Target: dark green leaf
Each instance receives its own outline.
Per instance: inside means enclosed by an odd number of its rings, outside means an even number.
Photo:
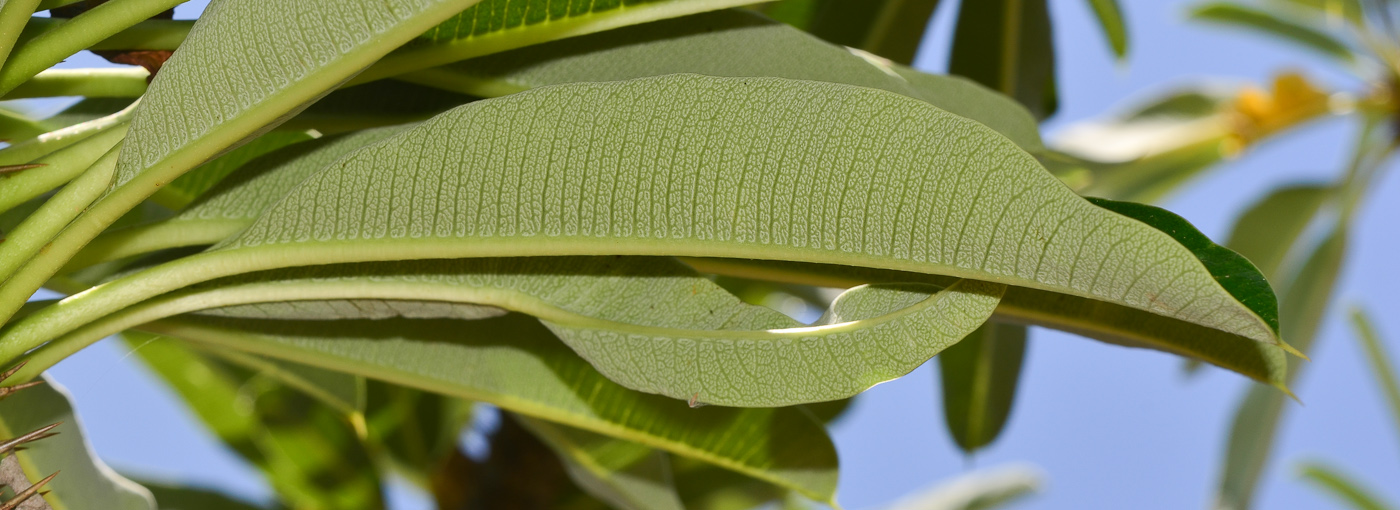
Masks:
[[[963,451],[969,454],[993,442],[1002,431],[1011,411],[1021,371],[1026,343],[1026,326],[989,322],[938,356],[942,383],[943,402],[946,424],[955,441]]]
[[[1028,108],[1037,119],[1044,119],[1054,114],[1057,108],[1055,77],[1055,59],[1050,19],[1046,0],[976,0],[961,2],[949,64],[949,73],[964,76],[1013,98]]]

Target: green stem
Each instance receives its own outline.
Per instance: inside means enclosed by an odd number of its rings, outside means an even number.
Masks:
[[[135,103],[124,109],[108,116],[92,120],[40,135],[35,138],[12,144],[8,147],[0,150],[0,165],[12,165],[29,163],[47,155],[97,135],[125,125],[130,119],[135,107]],[[8,188],[5,179],[0,179],[0,204],[6,203]],[[9,208],[0,206],[0,212]],[[9,176],[13,179],[22,174]]]
[[[40,3],[38,0],[8,0],[0,4],[0,66],[4,63],[14,46],[27,22]]]
[[[38,3],[37,11],[43,11],[76,3],[85,0],[43,0]]]
[[[50,69],[41,72],[3,96],[0,100],[6,100],[26,98],[75,96],[86,97],[126,97],[133,98],[141,96],[146,90],[149,73],[143,68],[137,67],[78,69]]]
[[[124,121],[104,129],[36,161],[45,166],[15,173],[0,178],[0,212],[7,211],[18,205],[43,194],[75,178],[92,165],[100,157],[124,138],[128,124]]]
[[[114,175],[120,143],[109,150],[78,177],[67,185],[22,222],[0,246],[0,280],[7,280],[13,275],[15,270],[40,252],[43,246],[106,190]]]
[[[30,39],[18,45],[10,58],[0,70],[0,94],[7,93],[32,77],[72,55],[106,39],[138,23],[184,2],[186,0],[111,0]]]

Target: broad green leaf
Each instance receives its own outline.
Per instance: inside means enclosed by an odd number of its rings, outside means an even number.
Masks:
[[[1275,190],[1268,196],[1254,204],[1237,219],[1226,244],[1230,248],[1249,259],[1268,278],[1277,279],[1282,276],[1279,272],[1291,247],[1295,245],[1306,228],[1318,214],[1324,204],[1335,195],[1335,187],[1323,185],[1298,185]]]
[[[145,330],[350,373],[471,400],[490,403],[509,411],[647,445],[701,460],[786,487],[822,501],[832,500],[836,479],[836,452],[822,427],[801,411],[791,408],[738,409],[713,406],[694,409],[672,399],[627,390],[606,379],[531,318],[513,315],[470,323],[468,328],[458,321],[391,319],[372,321],[269,321],[190,317],[167,319],[140,326]]]
[[[1370,319],[1360,308],[1355,308],[1351,314],[1352,323],[1367,352],[1367,356],[1377,381],[1386,397],[1397,426],[1397,434],[1400,434],[1400,381],[1397,376],[1388,353]]]
[[[959,343],[944,351],[939,357],[945,419],[950,432],[959,447],[969,454],[993,442],[1004,427],[1012,407],[1022,366],[1026,343],[1026,326],[989,322]]]
[[[847,264],[986,280],[1110,302],[1244,336],[1275,345],[1268,286],[1231,266],[1223,287],[1211,267],[1229,257],[1202,261],[1173,237],[1145,223],[1096,206],[1073,194],[1010,142],[982,126],[915,100],[881,91],[832,84],[774,79],[671,76],[622,82],[556,86],[463,106],[392,138],[351,155],[305,181],[241,233],[212,250],[106,284],[10,326],[0,347],[9,358],[87,321],[158,294],[225,275],[310,264],[421,258],[611,254],[719,256]],[[484,130],[478,126],[521,121],[533,114],[579,121],[533,124],[525,137],[508,128]],[[625,169],[649,168],[656,180],[640,184]],[[672,130],[641,129],[662,114],[671,119]],[[769,146],[773,131],[807,142]],[[978,139],[982,144],[946,147],[933,139]],[[866,130],[858,135],[849,129],[852,119],[861,119]],[[357,198],[329,203],[322,193]],[[414,154],[413,165],[403,165],[400,154]],[[1249,282],[1261,284],[1235,296]],[[567,162],[553,151],[568,149]]]
[[[970,472],[943,483],[927,491],[904,499],[892,506],[890,510],[988,510],[1005,506],[1011,502],[1020,500],[1042,488],[1044,475],[1032,466],[1013,464]]]
[[[1213,2],[1200,5],[1191,11],[1191,17],[1197,20],[1253,30],[1285,41],[1294,43],[1344,62],[1352,62],[1355,58],[1351,48],[1328,33],[1309,26],[1304,21],[1289,19],[1267,10],[1234,3]]]
[[[1159,350],[1211,363],[1281,389],[1285,389],[1286,357],[1281,348],[1217,330],[1135,309],[1106,302],[1020,287],[1009,287],[994,313],[994,320],[1059,329],[1116,345]],[[688,259],[684,262],[702,272],[766,281],[843,288],[869,283],[916,282],[945,285],[955,281],[951,278],[905,272],[854,268],[846,266],[725,259]]]
[[[150,490],[155,497],[159,510],[271,510],[264,507],[255,505],[209,489],[157,482],[146,480],[140,480],[140,484]]]
[[[1218,486],[1217,507],[1228,510],[1244,510],[1250,508],[1255,487],[1268,460],[1274,436],[1286,402],[1283,394],[1256,385],[1250,389],[1233,417],[1225,461]],[[1345,224],[1338,223],[1324,241],[1313,250],[1308,258],[1284,287],[1280,313],[1282,331],[1302,353],[1309,351],[1334,291],[1335,282],[1345,255],[1347,234]],[[1289,380],[1296,378],[1297,367],[1291,367],[1288,376]]]
[[[52,69],[46,70],[18,86],[0,98],[6,100],[36,97],[82,96],[87,97],[116,97],[133,98],[141,96],[146,90],[148,73],[144,68],[136,67],[73,69]]]
[[[825,43],[810,35],[744,10],[726,10],[643,24],[567,40],[542,44],[403,75],[401,79],[484,97],[494,97],[554,84],[622,80],[679,73],[737,77],[771,77],[831,82],[886,90],[924,100],[944,110],[984,123],[1031,153],[1043,149],[1035,121],[1021,105],[964,78],[928,74],[885,62]]]
[[[459,13],[422,34],[415,40],[384,58],[352,80],[351,84],[363,83],[400,74],[545,42],[620,28],[630,25],[754,3],[754,0],[605,0],[585,3],[566,0],[481,0],[480,4]]]
[[[53,491],[44,498],[57,510],[77,510],[91,508],[119,510],[155,510],[156,506],[149,491],[117,474],[96,457],[87,442],[80,421],[72,408],[69,395],[60,385],[45,377],[46,383],[14,393],[0,401],[0,438],[7,440],[58,422],[63,424],[53,430],[58,435],[22,445],[26,448],[16,454],[29,480],[36,481],[55,472],[61,472],[45,489]]]
[[[1356,510],[1393,510],[1397,507],[1386,502],[1369,490],[1349,477],[1327,465],[1315,462],[1303,463],[1300,469],[1301,476],[1306,481]]]
[[[671,478],[670,461],[666,454],[646,446],[536,419],[522,417],[519,422],[558,454],[572,480],[585,491],[619,510],[681,510],[683,506],[676,492]]]
[[[350,423],[338,412],[256,373],[222,363],[192,350],[174,339],[142,334],[124,335],[140,359],[181,397],[200,420],[222,441],[241,456],[262,470],[283,501],[296,508],[374,508],[382,506],[378,477]]]
[[[1045,119],[1055,113],[1058,101],[1055,86],[1054,48],[1046,0],[981,0],[960,2],[948,73],[966,77],[1013,98],[1028,108],[1037,119]]]
[[[56,27],[16,44],[0,72],[0,95],[7,93],[41,72],[71,56],[137,23],[183,3],[188,0],[111,0],[95,6],[70,20],[60,22]]]
[[[309,267],[234,278],[173,293],[133,306],[114,316],[126,325],[92,329],[42,348],[35,360],[58,358],[120,328],[179,313],[217,308],[203,313],[258,319],[451,318],[474,319],[501,315],[494,307],[534,315],[610,379],[630,388],[697,403],[769,407],[847,398],[877,384],[906,374],[980,326],[995,306],[1003,286],[962,280],[946,287],[888,285],[853,288],[835,301],[824,320],[809,326],[766,308],[745,304],[673,260],[635,257],[572,257],[556,258],[471,259]],[[680,363],[662,363],[658,360],[685,360]]]
[[[1118,4],[1117,0],[1087,0],[1094,12],[1114,54],[1121,60],[1126,57],[1128,46],[1128,36],[1121,9]]]

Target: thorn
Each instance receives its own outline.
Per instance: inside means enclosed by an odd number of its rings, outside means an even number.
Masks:
[[[44,164],[21,164],[19,165],[10,165],[0,166],[0,174],[6,174],[13,173],[25,170],[47,166]]]
[[[0,506],[0,510],[15,510],[28,499],[36,495],[40,489],[60,473],[55,472],[26,489],[17,494],[11,499]]]
[[[7,379],[12,376],[24,367],[28,363],[28,359],[20,362],[14,366],[0,374],[0,381]]]
[[[39,380],[8,387],[0,387],[0,400],[2,400],[10,395],[25,389],[41,385],[46,382],[42,380]]]
[[[57,433],[51,434],[49,432],[62,424],[64,422],[58,422],[33,431],[16,438],[0,443],[0,454],[4,454],[16,449],[20,445],[49,437]]]
[[[705,406],[707,404],[698,401],[699,393],[697,392],[688,400],[688,404],[690,408],[696,408]]]

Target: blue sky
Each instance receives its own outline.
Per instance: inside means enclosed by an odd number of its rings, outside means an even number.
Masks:
[[[1016,408],[1001,440],[974,459],[965,459],[948,438],[942,422],[936,377],[930,366],[869,391],[833,430],[843,467],[838,500],[848,509],[873,508],[972,468],[1025,460],[1047,473],[1046,490],[1016,508],[1033,509],[1127,508],[1144,509],[1208,508],[1231,414],[1248,385],[1243,378],[1212,369],[1190,379],[1182,376],[1180,359],[1156,352],[1119,348],[1064,334],[1039,330],[1033,333]],[[1297,480],[1296,462],[1317,457],[1341,466],[1400,502],[1400,490],[1388,481],[1400,480],[1400,438],[1342,313],[1351,303],[1366,305],[1394,353],[1400,353],[1400,307],[1390,291],[1400,280],[1400,267],[1391,262],[1400,245],[1393,222],[1400,212],[1400,176],[1392,171],[1377,183],[1354,225],[1353,243],[1335,303],[1296,391],[1305,404],[1288,408],[1271,469],[1265,473],[1257,507],[1273,509],[1327,508],[1336,506]],[[1207,80],[1264,83],[1278,70],[1296,69],[1333,86],[1355,90],[1359,86],[1321,59],[1262,38],[1189,23],[1184,17],[1188,1],[1122,0],[1131,35],[1131,54],[1125,63],[1112,59],[1085,0],[1051,0],[1059,57],[1061,112],[1045,126],[1049,136],[1067,124],[1103,115],[1177,85]],[[59,364],[52,373],[72,390],[97,452],[119,469],[222,488],[256,499],[270,495],[259,476],[216,442],[188,416],[177,400],[128,357],[120,344],[107,340]],[[1339,175],[1354,126],[1333,120],[1279,138],[1197,180],[1164,204],[1220,241],[1238,212],[1279,184],[1331,179]],[[953,11],[946,4],[937,17],[915,66],[934,72],[943,70]],[[393,492],[393,504],[400,509],[430,508],[422,496],[402,487]],[[204,2],[181,6],[180,17],[191,17]],[[93,66],[95,59],[75,57],[67,66]]]

